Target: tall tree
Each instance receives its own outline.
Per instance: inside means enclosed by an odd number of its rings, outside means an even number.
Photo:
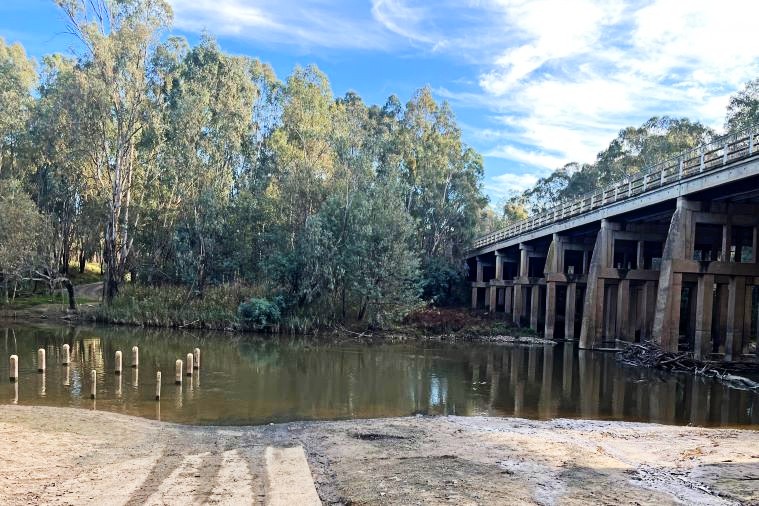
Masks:
[[[166,223],[177,227],[173,243],[176,252],[181,254],[184,260],[181,265],[175,264],[178,277],[194,285],[202,293],[215,263],[221,261],[216,252],[223,250],[226,212],[230,206],[235,181],[245,169],[247,161],[247,145],[254,142],[256,128],[252,116],[258,93],[254,81],[257,65],[250,59],[223,54],[214,40],[204,37],[199,44],[184,55],[174,72],[169,72],[159,83],[164,95],[159,102],[167,104],[162,121],[164,139],[158,153],[158,160],[163,186],[170,191],[168,201],[177,204],[177,221]]]
[[[402,120],[402,144],[403,168],[407,185],[405,204],[407,210],[417,221],[418,246],[424,257],[441,257],[453,261],[458,260],[471,239],[480,211],[486,203],[480,186],[483,173],[483,164],[481,156],[462,142],[461,133],[447,104],[438,105],[434,100],[429,88],[422,88],[407,105]]]
[[[53,251],[59,270],[65,274],[68,270],[72,248],[88,227],[98,230],[98,222],[81,223],[82,211],[87,202],[86,183],[83,175],[87,140],[68,134],[76,129],[75,124],[81,118],[73,115],[67,105],[75,102],[79,94],[78,84],[74,74],[74,62],[59,55],[44,57],[38,97],[30,127],[30,141],[36,149],[29,150],[29,161],[34,167],[32,194],[39,207],[52,218],[55,247]]]
[[[326,196],[327,188],[332,178],[334,166],[333,152],[330,142],[330,135],[332,130],[334,101],[327,77],[314,66],[304,68],[297,67],[287,80],[282,92],[282,113],[280,126],[273,131],[269,142],[271,147],[275,173],[267,192],[278,201],[281,207],[283,231],[290,250],[294,249],[298,231],[303,229],[308,218],[316,213]]]
[[[20,147],[34,103],[32,95],[32,90],[37,78],[36,70],[33,61],[27,58],[23,47],[19,44],[8,45],[0,36],[0,112],[0,168],[0,177],[20,177],[17,160]]]
[[[139,221],[139,209],[133,211],[134,200],[139,194],[137,188],[148,180],[147,167],[140,158],[138,148],[147,125],[154,112],[148,90],[151,57],[161,32],[171,22],[172,10],[164,0],[56,0],[68,18],[70,30],[78,37],[85,49],[77,68],[78,80],[84,102],[74,105],[83,116],[79,134],[90,140],[87,171],[102,199],[107,202],[107,214],[104,221],[104,241],[105,279],[104,300],[107,305],[117,293],[125,275],[133,248],[133,232]]]
[[[31,199],[22,189],[20,183],[16,180],[0,180],[0,273],[2,274],[4,301],[9,303],[9,288],[11,282],[17,283],[23,279],[25,274],[30,272],[38,265],[37,258],[41,243],[45,239],[44,234],[46,222],[44,217]]]

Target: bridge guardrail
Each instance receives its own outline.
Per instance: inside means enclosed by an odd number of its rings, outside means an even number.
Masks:
[[[669,185],[698,176],[703,173],[721,168],[730,163],[757,154],[756,142],[759,138],[759,124],[750,128],[737,133],[720,137],[711,142],[686,151],[675,157],[646,168],[638,174],[626,178],[619,182],[583,195],[572,200],[559,203],[542,212],[510,225],[505,228],[478,238],[473,242],[472,251],[539,228],[587,213],[610,204],[630,199]]]

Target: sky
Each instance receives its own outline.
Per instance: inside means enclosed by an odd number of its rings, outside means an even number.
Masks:
[[[168,0],[174,11],[173,34],[183,35],[194,43],[205,30],[215,36],[225,51],[258,58],[271,64],[282,80],[298,65],[315,64],[329,76],[336,97],[355,90],[369,104],[382,104],[394,93],[405,103],[420,88],[429,85],[437,99],[449,101],[461,128],[464,141],[485,156],[485,189],[494,205],[511,192],[521,190],[568,162],[592,162],[624,126],[638,126],[654,115],[687,117],[721,130],[729,97],[749,80],[759,78],[759,46],[756,36],[759,2],[750,0],[650,0],[646,1],[598,0],[311,0]],[[0,36],[8,42],[19,42],[37,59],[50,52],[69,52],[76,41],[65,31],[65,21],[52,0],[0,0]]]

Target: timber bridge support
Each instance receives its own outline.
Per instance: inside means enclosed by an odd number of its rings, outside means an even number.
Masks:
[[[668,351],[690,351],[699,359],[722,357],[726,360],[756,359],[759,311],[759,148],[759,126],[724,138],[649,168],[619,183],[569,202],[560,203],[544,212],[476,240],[468,259],[472,292],[472,308],[501,316],[553,339],[578,340],[580,349],[616,347],[619,343],[653,341]]]

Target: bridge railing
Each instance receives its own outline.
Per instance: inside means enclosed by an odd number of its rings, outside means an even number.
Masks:
[[[476,239],[473,244],[474,250],[539,228],[584,214],[605,206],[634,198],[647,193],[697,176],[705,172],[718,170],[733,162],[759,153],[756,144],[759,139],[759,124],[740,132],[720,137],[711,142],[686,151],[675,157],[649,167],[616,183],[581,196],[572,200],[558,203],[544,211],[512,224],[507,227]]]

